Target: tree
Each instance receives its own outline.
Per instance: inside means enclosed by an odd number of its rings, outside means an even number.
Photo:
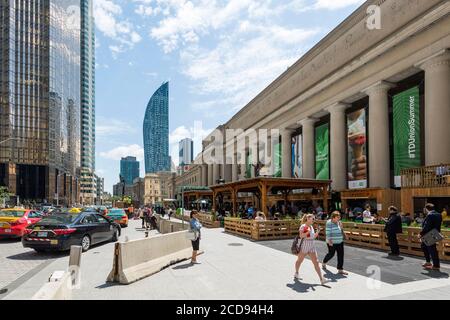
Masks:
[[[10,199],[11,194],[9,193],[7,188],[3,186],[0,186],[0,204],[3,205],[4,205],[4,203]]]
[[[131,205],[132,201],[131,197],[127,196],[124,196],[122,200],[125,206],[126,205],[128,206]]]

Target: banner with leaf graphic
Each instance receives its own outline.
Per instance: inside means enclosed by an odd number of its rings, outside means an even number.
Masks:
[[[323,180],[328,180],[330,176],[329,173],[329,124],[327,123],[320,126],[316,127],[315,132],[315,142],[316,159],[315,163],[316,169],[316,179]]]
[[[421,162],[420,116],[419,87],[417,86],[400,93],[393,97],[393,131],[394,153],[394,180],[397,187],[401,187],[401,178],[400,174],[402,169],[421,166]]]
[[[250,150],[247,155],[246,168],[245,177],[249,179],[250,178],[252,177],[253,163],[251,149]]]

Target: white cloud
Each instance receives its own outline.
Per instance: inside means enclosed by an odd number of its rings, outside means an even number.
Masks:
[[[136,133],[136,128],[132,126],[127,122],[115,119],[110,118],[98,117],[96,125],[96,133],[97,137],[102,138],[110,138],[115,136],[117,137],[129,133]]]
[[[353,5],[358,5],[364,3],[365,0],[316,0],[312,7],[314,9],[323,9],[334,10],[339,9]]]
[[[119,160],[124,157],[131,156],[132,156],[136,157],[138,161],[143,161],[144,157],[144,148],[136,144],[131,144],[133,145],[129,145],[117,147],[109,151],[104,152],[100,152],[100,156],[107,159],[114,160]]]
[[[109,47],[114,56],[131,48],[142,40],[141,36],[134,30],[135,28],[133,24],[126,20],[121,20],[121,16],[123,12],[122,8],[113,0],[94,0],[94,15],[97,29],[106,36],[118,43],[117,45],[110,45]]]

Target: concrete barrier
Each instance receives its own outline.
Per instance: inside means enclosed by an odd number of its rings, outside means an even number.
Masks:
[[[107,279],[108,282],[118,282],[122,284],[129,284],[149,276],[158,272],[168,266],[187,259],[191,257],[192,253],[191,241],[188,240],[187,235],[188,231],[180,231],[156,236],[154,237],[130,241],[125,243],[116,243],[114,253],[113,268]]]
[[[49,282],[44,285],[32,298],[32,300],[71,300],[72,296],[72,278],[70,272],[59,272],[57,271],[50,277]]]
[[[159,215],[156,215],[157,219],[157,223],[159,227],[159,231],[161,234],[165,234],[182,231],[185,230],[189,230],[189,224],[188,222],[184,222],[184,223],[171,220],[162,219]]]

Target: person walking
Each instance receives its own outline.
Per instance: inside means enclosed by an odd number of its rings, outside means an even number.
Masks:
[[[192,231],[193,231],[195,236],[194,240],[191,240],[192,244],[193,251],[191,261],[192,264],[197,264],[197,257],[199,249],[200,242],[201,236],[201,230],[202,226],[198,219],[197,214],[199,213],[195,210],[192,210],[190,214],[190,227]]]
[[[299,278],[299,271],[300,267],[303,262],[305,257],[309,256],[319,277],[321,284],[324,285],[325,281],[322,275],[319,264],[317,253],[314,242],[319,235],[320,229],[316,232],[313,227],[314,219],[315,218],[313,214],[306,214],[302,219],[301,225],[299,229],[299,239],[300,237],[298,252],[297,260],[295,264],[295,271],[294,278],[297,279]]]
[[[423,237],[429,232],[435,228],[439,233],[441,231],[442,219],[441,214],[434,209],[434,204],[428,203],[425,207],[426,216],[422,224],[422,229],[419,235],[419,240]],[[426,260],[426,264],[423,264],[424,269],[433,270],[440,271],[440,262],[439,255],[437,250],[436,243],[430,246],[428,246],[421,240],[422,242],[421,246]],[[434,262],[431,265],[431,259]]]
[[[389,244],[391,251],[389,254],[391,256],[400,256],[400,251],[398,243],[397,234],[401,234],[403,232],[402,227],[402,220],[398,212],[398,209],[394,206],[390,206],[388,209],[390,214],[389,218],[385,220],[386,224],[384,230],[387,235]]]
[[[337,267],[338,273],[342,275],[348,275],[348,273],[344,271],[344,239],[348,239],[344,232],[342,222],[340,221],[341,217],[339,211],[334,211],[331,215],[330,219],[326,222],[326,241],[328,249],[328,252],[323,261],[322,265],[322,269],[327,270],[327,264],[334,256],[337,251],[337,261],[338,259]]]

